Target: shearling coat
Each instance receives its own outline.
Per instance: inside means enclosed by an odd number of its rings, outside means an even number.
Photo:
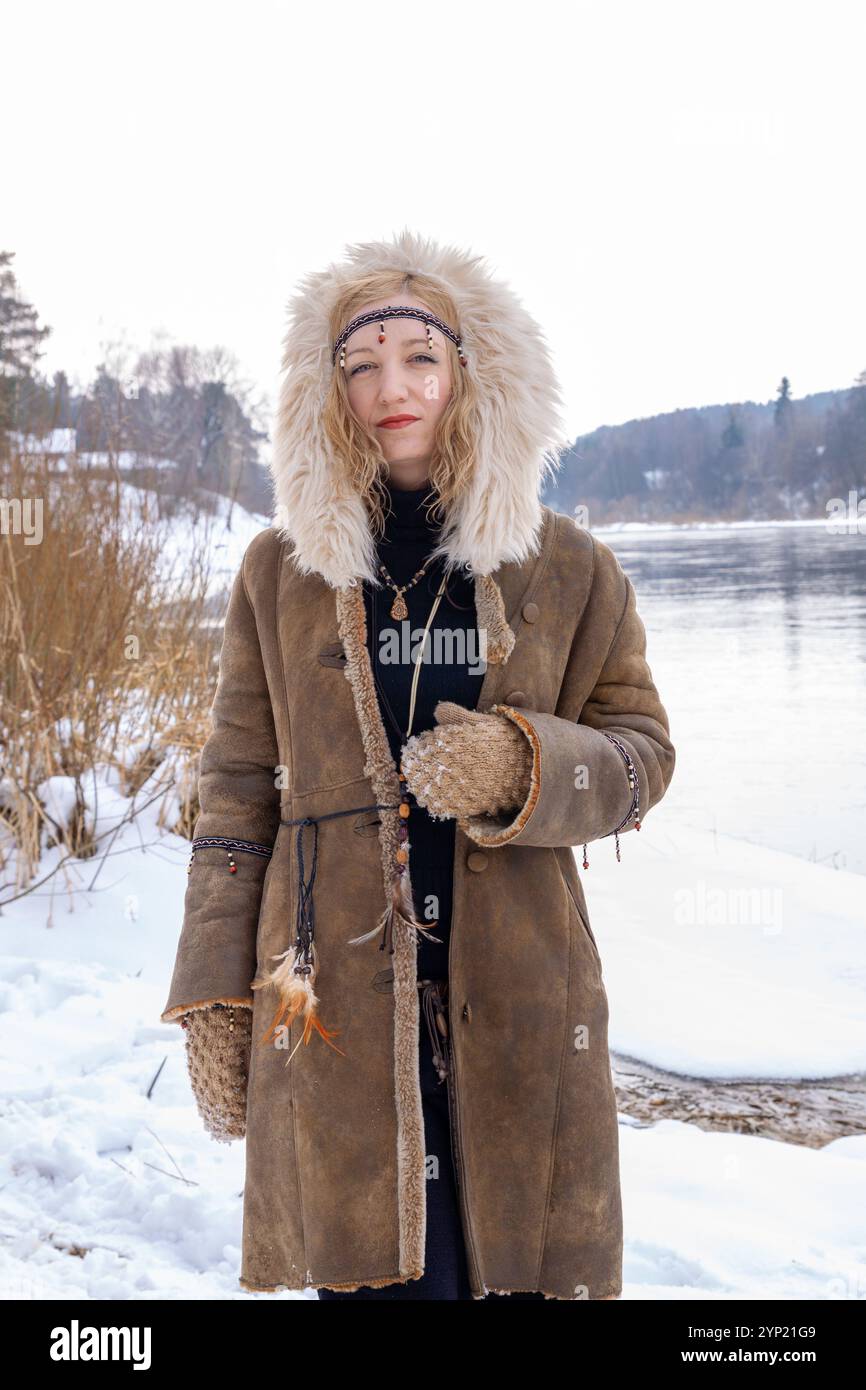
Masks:
[[[448,558],[473,567],[479,632],[486,636],[487,662],[477,706],[516,721],[534,750],[526,803],[511,817],[477,817],[457,827],[449,965],[455,1156],[472,1294],[531,1290],[559,1299],[600,1298],[621,1292],[622,1226],[616,1105],[607,1044],[608,1001],[573,847],[634,829],[664,795],[675,767],[667,717],[651,675],[635,592],[610,547],[538,500],[538,483],[556,407],[555,385],[533,324],[516,301],[472,259],[404,234],[393,243],[356,246],[350,263],[311,278],[293,306],[274,457],[278,522],[250,543],[229,598],[211,734],[201,754],[196,848],[187,883],[183,923],[164,1021],[221,1000],[253,1007],[253,1037],[248,1090],[241,1287],[252,1290],[375,1287],[422,1276],[425,1250],[425,1143],[418,1070],[417,936],[409,929],[395,931],[392,954],[380,951],[378,938],[349,943],[375,926],[391,893],[398,832],[398,783],[371,675],[361,580],[374,581],[372,539],[360,499],[341,492],[336,463],[315,423],[328,347],[327,298],[346,272],[394,263],[442,276],[458,304],[464,346],[480,383],[477,472],[445,530]],[[273,987],[251,988],[290,946],[308,872],[313,827],[287,823],[316,819],[315,923],[317,996],[340,1052],[315,1035],[305,1047],[295,1022],[288,1048],[260,1045],[277,1006]]]

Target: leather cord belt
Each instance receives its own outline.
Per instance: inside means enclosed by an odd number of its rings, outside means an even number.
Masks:
[[[381,809],[394,809],[399,803],[381,803],[351,808],[314,817],[306,817],[280,821],[281,825],[300,827],[296,838],[298,870],[298,900],[296,945],[303,954],[304,961],[309,964],[311,959],[315,928],[313,889],[316,874],[318,853],[318,822],[352,814]],[[305,882],[303,842],[304,832],[307,826],[312,826],[314,831],[312,861],[309,878]]]

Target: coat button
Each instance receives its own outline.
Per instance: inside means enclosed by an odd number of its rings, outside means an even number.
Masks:
[[[505,702],[506,704],[524,707],[528,707],[528,698],[525,692],[521,690],[516,690],[507,695]]]
[[[471,1008],[467,1001],[463,1006],[462,1012],[462,1016],[465,1021],[471,1022]]]
[[[475,872],[480,872],[487,868],[487,857],[486,853],[479,851],[474,851],[468,855],[467,864],[470,869]]]
[[[522,613],[525,620],[530,623],[534,623],[537,619],[539,615],[539,608],[537,604],[533,602],[529,602],[523,605]]]

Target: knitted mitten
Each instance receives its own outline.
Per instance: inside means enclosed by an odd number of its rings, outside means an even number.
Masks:
[[[215,1140],[226,1143],[245,1136],[247,1087],[252,1041],[252,1010],[249,1006],[215,1004],[203,1009],[194,1009],[182,1016],[181,1022],[186,1034],[187,1066],[198,1110],[206,1128]]]
[[[434,729],[412,736],[401,749],[401,766],[409,789],[417,801],[435,819],[452,817],[460,821],[476,815],[495,815],[517,809],[524,803],[529,792],[532,763],[532,747],[521,729],[504,715],[478,712],[448,701],[439,701],[434,711],[437,725]]]

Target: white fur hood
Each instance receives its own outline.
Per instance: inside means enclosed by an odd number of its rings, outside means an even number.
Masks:
[[[450,565],[467,565],[478,577],[491,575],[503,562],[521,563],[535,553],[542,519],[540,494],[545,475],[553,472],[568,441],[562,424],[560,391],[542,332],[511,289],[488,272],[481,257],[404,230],[392,240],[347,246],[347,259],[307,275],[289,305],[271,467],[275,506],[273,524],[293,545],[292,558],[302,573],[319,573],[332,588],[352,586],[364,578],[376,583],[375,541],[361,496],[340,494],[340,473],[320,419],[332,372],[329,310],[346,278],[384,268],[421,272],[439,281],[452,295],[458,310],[458,329],[478,391],[476,465],[463,493],[448,509],[438,550]]]

